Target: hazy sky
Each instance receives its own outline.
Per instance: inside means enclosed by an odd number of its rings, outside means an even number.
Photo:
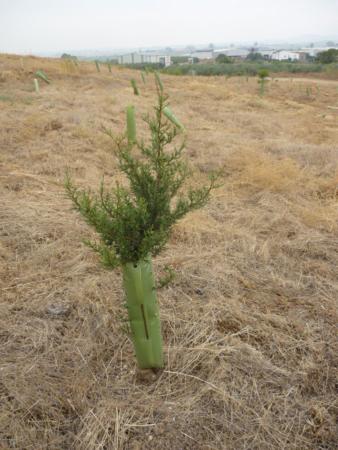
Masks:
[[[52,52],[89,49],[154,46],[205,43],[216,43],[238,41],[280,40],[301,37],[305,35],[338,36],[338,0],[165,0],[0,0],[0,52],[25,53]]]

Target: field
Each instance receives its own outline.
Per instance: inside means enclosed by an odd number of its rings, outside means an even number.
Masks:
[[[105,66],[97,73],[94,63],[82,63],[76,68],[58,60],[0,55],[0,290],[0,449],[69,450],[155,449],[160,450],[269,450],[334,450],[337,442],[337,343],[336,338],[338,283],[338,81],[282,78],[268,82],[265,96],[259,97],[257,78],[191,77],[161,76],[173,110],[187,128],[187,157],[198,182],[206,180],[211,170],[222,169],[222,186],[215,191],[207,207],[186,217],[176,226],[166,251],[154,260],[158,275],[168,263],[177,271],[173,283],[159,292],[166,356],[166,369],[158,374],[137,370],[127,330],[120,271],[107,272],[81,240],[93,234],[74,210],[64,193],[63,178],[68,167],[78,185],[96,189],[103,175],[108,184],[120,179],[110,139],[102,133],[102,125],[120,133],[125,125],[125,106],[135,104],[140,129],[142,114],[150,111],[157,95],[152,74],[147,75],[144,85],[138,72],[114,67],[110,74]],[[43,69],[53,81],[49,86],[40,81],[40,94],[34,93],[33,80],[36,69]],[[129,82],[136,76],[141,96],[134,96]]]

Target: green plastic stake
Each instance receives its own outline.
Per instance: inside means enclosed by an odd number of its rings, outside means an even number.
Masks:
[[[112,72],[111,67],[111,63],[108,62],[107,65],[108,65],[108,69],[110,73]]]
[[[131,145],[136,142],[136,126],[135,115],[134,106],[131,105],[127,107],[127,134],[128,144]]]
[[[159,75],[156,71],[155,73],[155,81],[158,89],[162,94],[163,90],[163,85]]]
[[[96,65],[97,72],[100,72],[100,68],[99,63],[96,59],[95,61],[95,65]]]
[[[169,120],[176,126],[182,130],[184,130],[184,126],[183,125],[179,120],[173,113],[168,106],[163,109],[163,113],[167,118]]]
[[[38,79],[34,78],[34,85],[35,91],[36,93],[40,93],[39,84]]]
[[[126,301],[132,334],[132,338],[139,367],[143,369],[150,368],[162,368],[164,364],[163,357],[160,318],[155,287],[153,271],[151,259],[147,257],[144,261],[140,261],[136,264],[128,263],[123,266],[123,282],[126,295]]]
[[[146,83],[146,79],[144,74],[145,73],[141,72],[141,77],[144,84]]]
[[[139,95],[139,92],[136,81],[134,80],[136,79],[131,79],[131,85],[133,88],[134,95]]]
[[[37,70],[39,71],[36,71],[35,75],[39,78],[46,82],[48,84],[50,84],[50,81],[46,74],[41,70]]]

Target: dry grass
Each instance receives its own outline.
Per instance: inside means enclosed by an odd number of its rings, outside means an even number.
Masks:
[[[196,449],[259,450],[272,449],[315,450],[336,448],[336,336],[338,284],[338,212],[337,207],[338,111],[327,106],[338,106],[337,83],[326,83],[315,89],[317,81],[270,82],[265,97],[259,99],[257,80],[213,78],[163,77],[174,110],[188,128],[188,156],[200,179],[213,169],[223,167],[224,183],[204,210],[196,212],[177,225],[167,249],[155,262],[159,273],[167,262],[176,267],[177,279],[159,294],[165,341],[166,367],[161,374],[138,373],[126,327],[120,273],[106,272],[79,239],[90,233],[64,196],[62,181],[67,165],[80,185],[96,186],[103,173],[107,179],[118,176],[108,140],[98,131],[103,124],[118,132],[124,125],[124,107],[133,102],[139,113],[149,110],[156,96],[150,75],[138,98],[133,95],[129,80],[136,72],[114,69],[111,75],[103,66],[99,75],[93,63],[70,69],[59,61],[24,58],[24,70],[18,57],[0,56],[0,183],[1,188],[0,233],[1,308],[0,315],[0,448],[29,450]],[[33,92],[33,72],[42,67],[54,82],[42,86],[40,96]],[[314,86],[311,97],[306,95],[306,86]],[[62,308],[60,315],[53,314],[52,306]]]

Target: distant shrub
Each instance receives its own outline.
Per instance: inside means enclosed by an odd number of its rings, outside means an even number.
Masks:
[[[265,91],[266,78],[269,76],[269,71],[265,68],[261,68],[258,72],[259,81],[260,87],[260,95],[263,96]]]
[[[244,62],[223,63],[202,63],[194,65],[195,75],[210,76],[225,75],[234,76],[238,75],[251,76],[256,76],[260,69],[266,69],[271,73],[285,72],[292,73],[308,73],[321,72],[326,69],[324,65],[317,63],[300,63],[276,61],[271,62],[269,61],[242,61]],[[164,68],[161,72],[174,75],[186,75],[190,73],[191,69],[191,65],[187,64],[181,65],[174,65]]]
[[[173,56],[172,55],[171,60],[173,64],[177,64],[188,63],[189,59],[189,57],[187,56]]]
[[[259,70],[257,76],[258,74],[258,77],[262,80],[263,80],[269,76],[269,71],[265,68],[263,68]]]
[[[318,53],[317,58],[316,56],[316,61],[321,63],[324,64],[328,64],[336,62],[338,62],[338,49],[331,48],[329,50]]]
[[[325,65],[325,72],[331,76],[329,77],[336,78],[334,79],[338,78],[338,63],[329,64]]]
[[[264,58],[262,54],[258,52],[251,52],[247,55],[246,60],[249,61],[260,61],[264,60]]]
[[[233,62],[233,60],[231,58],[224,54],[219,54],[216,58],[216,62],[219,63],[223,64],[226,63],[228,64]]]
[[[173,65],[163,70],[163,72],[173,75],[184,75],[188,74],[191,69],[191,65]]]
[[[66,59],[77,60],[77,57],[66,53],[64,53],[61,55],[61,59]]]
[[[147,72],[152,72],[155,70],[157,70],[163,68],[163,64],[155,63],[137,63],[135,64],[123,64],[123,67],[132,68],[130,69],[145,70],[147,74]]]

